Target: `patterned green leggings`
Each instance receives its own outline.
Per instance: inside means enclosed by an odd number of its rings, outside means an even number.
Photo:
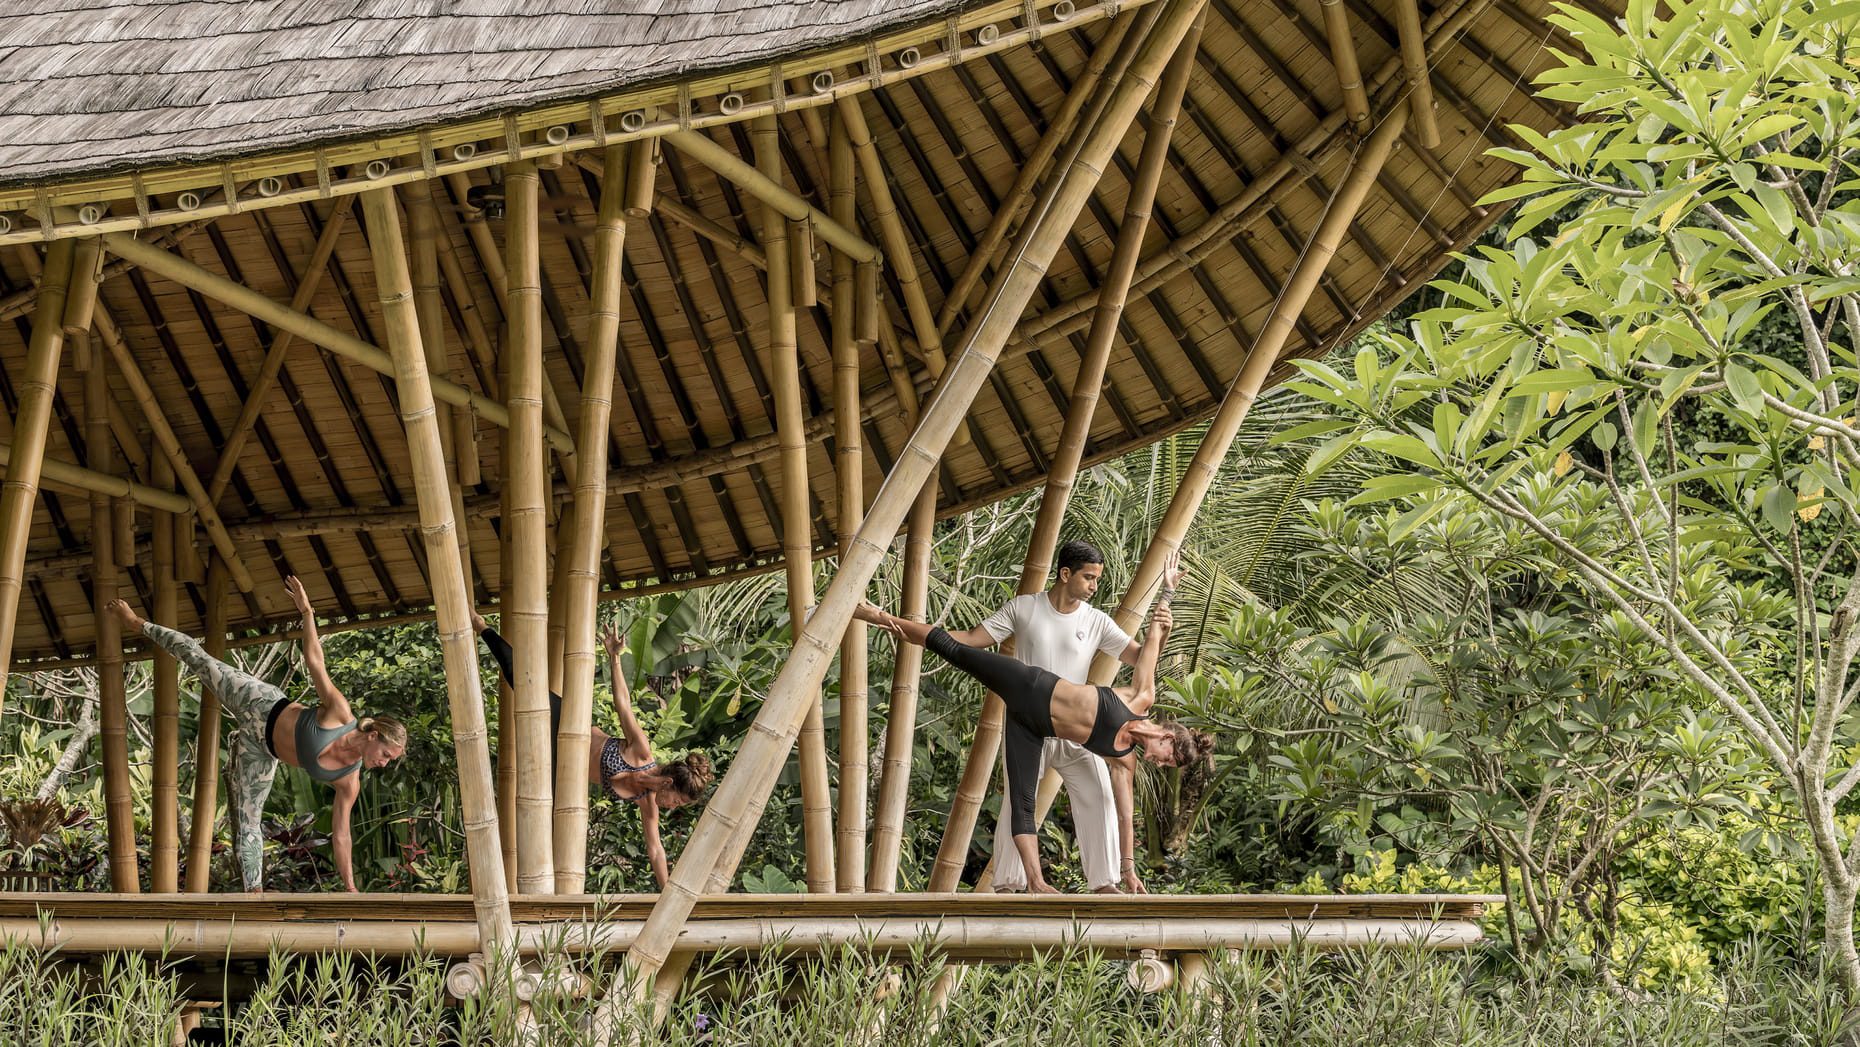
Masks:
[[[266,732],[270,712],[278,702],[289,700],[282,690],[209,655],[194,638],[148,621],[143,628],[143,634],[196,673],[202,684],[217,695],[222,709],[232,721],[227,786],[235,854],[241,871],[244,890],[250,892],[263,890],[263,850],[262,817],[278,764],[267,743]]]

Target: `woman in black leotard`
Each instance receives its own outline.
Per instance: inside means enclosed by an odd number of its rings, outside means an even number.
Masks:
[[[591,724],[587,760],[589,782],[639,807],[647,852],[657,882],[662,890],[669,879],[669,862],[659,834],[659,813],[697,800],[711,781],[712,772],[707,756],[694,752],[671,764],[660,766],[654,757],[651,741],[636,719],[621,664],[624,644],[617,629],[609,624],[598,635],[608,656],[615,708],[624,737],[613,737]],[[474,611],[473,626],[490,649],[506,681],[513,680],[512,647]],[[555,749],[561,718],[561,697],[553,692],[549,694],[551,711],[551,749]]]
[[[1159,766],[1183,766],[1205,757],[1212,747],[1212,737],[1177,724],[1153,722],[1147,714],[1155,701],[1155,671],[1163,641],[1171,625],[1170,602],[1182,574],[1174,555],[1165,567],[1162,586],[1130,686],[1117,688],[1076,684],[1010,657],[959,643],[941,627],[900,619],[866,603],[854,611],[858,619],[889,630],[906,642],[923,645],[979,681],[1003,700],[1008,713],[1004,740],[1013,838],[1029,877],[1030,892],[1057,893],[1043,879],[1035,829],[1035,801],[1042,741],[1049,736],[1067,739],[1106,759],[1109,766],[1127,862],[1133,862],[1132,798],[1136,753]]]

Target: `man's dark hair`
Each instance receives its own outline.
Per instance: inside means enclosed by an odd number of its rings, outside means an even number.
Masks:
[[[1071,570],[1075,572],[1087,565],[1101,565],[1106,562],[1103,552],[1089,542],[1082,540],[1071,540],[1061,546],[1056,556],[1056,570],[1061,571]]]

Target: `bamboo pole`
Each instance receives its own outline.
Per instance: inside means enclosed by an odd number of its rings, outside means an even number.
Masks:
[[[840,785],[836,844],[839,891],[865,891],[866,826],[869,761],[868,656],[866,630],[856,624],[845,631],[840,650]],[[859,309],[855,300],[855,260],[837,252],[832,256],[832,342],[838,518],[841,557],[850,552],[851,542],[864,515],[864,458],[860,419],[860,341],[856,338]],[[856,224],[853,148],[843,118],[833,120],[829,136],[830,214],[848,228]]]
[[[100,304],[94,318],[97,332],[120,374],[128,385],[161,452],[156,461],[166,463],[167,469],[152,476],[153,486],[159,489],[171,489],[176,479],[187,494],[191,510],[197,514],[215,548],[227,562],[231,578],[242,592],[251,592],[255,587],[253,576],[243,562],[223,520],[215,508],[216,500],[201,482],[160,404],[159,399],[136,363],[133,355],[107,311]]]
[[[541,299],[537,229],[539,177],[533,163],[511,164],[505,175],[506,212],[507,344],[510,372],[506,393],[510,420],[504,482],[511,488],[510,512],[503,523],[510,535],[509,555],[510,601],[503,608],[502,630],[512,646],[516,738],[511,750],[517,758],[516,823],[519,892],[527,894],[552,894],[555,884],[552,841],[553,781],[548,693],[548,512],[544,493],[547,469],[541,437],[543,373]]]
[[[1099,289],[1098,306],[1075,380],[1059,445],[1048,468],[1048,476],[1016,591],[1022,595],[1044,590],[1064,517],[1070,500],[1131,285],[1186,88],[1194,69],[1205,12],[1185,34],[1159,85],[1112,255]],[[952,891],[959,882],[980,808],[996,767],[1006,710],[998,695],[987,694],[929,881],[929,891]]]
[[[548,529],[548,547],[550,575],[548,594],[548,690],[558,695],[562,693],[564,666],[567,645],[566,604],[573,538],[576,528],[576,507],[574,502],[557,503],[551,498],[545,485],[545,503],[556,510],[555,519]],[[567,475],[572,484],[580,473],[578,467]]]
[[[878,248],[866,242],[850,229],[823,213],[784,185],[780,177],[770,175],[759,161],[754,166],[737,157],[699,130],[681,130],[664,136],[664,141],[744,191],[775,212],[793,221],[809,223],[824,241],[859,261],[878,262],[883,257]],[[765,234],[763,248],[770,251],[769,237]],[[782,238],[784,251],[787,247],[785,232]]]
[[[221,710],[217,694],[203,683],[201,687],[194,763],[195,778],[186,873],[186,890],[191,893],[204,893],[209,890],[211,856],[216,824]],[[227,599],[231,578],[224,561],[215,556],[208,569],[203,647],[210,656],[224,658],[227,646]]]
[[[179,736],[179,664],[167,651],[156,651],[153,661],[152,685],[151,815],[150,882],[152,891],[166,893],[179,890],[178,856],[179,848],[178,814]],[[175,531],[178,523],[187,518],[168,513],[154,513],[152,520],[152,542],[153,599],[150,619],[167,628],[178,628],[179,588],[175,573]],[[171,483],[174,471],[165,456],[152,457],[153,479],[158,483]]]
[[[1427,44],[1417,0],[1395,0],[1396,18],[1402,64],[1409,90],[1408,99],[1417,138],[1422,146],[1432,150],[1440,145],[1440,134],[1434,111],[1433,93],[1429,76]]]
[[[1331,50],[1333,64],[1344,101],[1346,114],[1351,123],[1361,127],[1366,126],[1369,116],[1369,100],[1363,83],[1360,65],[1351,32],[1348,14],[1343,0],[1319,0],[1323,22]]]
[[[224,494],[245,445],[251,436],[266,400],[282,369],[289,349],[297,335],[289,329],[279,329],[274,336],[235,423],[226,433],[216,466],[207,486],[208,501],[216,505]],[[338,199],[319,236],[307,266],[289,305],[290,311],[306,314],[328,270],[328,264],[352,211],[352,198],[344,197]]]
[[[782,539],[786,569],[791,630],[798,636],[814,604],[807,445],[803,431],[798,343],[791,295],[787,219],[773,204],[762,209],[762,244],[767,260],[770,365],[780,446]],[[820,697],[817,691],[806,710],[799,751],[806,858],[805,878],[810,892],[831,893],[835,885],[833,812]],[[765,195],[774,196],[767,186],[783,190],[778,124],[772,116],[753,120],[751,134],[755,147],[756,170]]]
[[[1015,181],[993,215],[960,274],[952,284],[938,316],[938,329],[948,332],[976,289],[998,250],[1005,241],[1009,228],[1031,202],[1035,185],[1047,171],[1060,144],[1070,138],[1088,99],[1092,99],[1114,55],[1119,53],[1139,12],[1131,9],[1120,14],[1110,23],[1078,79],[1073,83],[1054,118],[1017,172]]]
[[[371,370],[392,376],[395,372],[389,355],[378,347],[211,272],[186,259],[140,242],[126,234],[105,234],[105,248],[148,271],[164,277],[322,347]],[[433,379],[430,383],[434,396],[443,402],[468,408],[495,424],[507,427],[510,419],[504,405],[448,380]],[[572,451],[572,438],[564,431],[551,427],[544,432],[551,443],[564,451]]]
[[[605,546],[608,448],[623,288],[622,267],[627,229],[625,207],[635,171],[628,167],[630,148],[616,145],[606,149],[594,238],[594,269],[579,421],[574,528],[570,549],[557,551],[569,564],[565,617],[567,629],[559,749],[566,753],[585,753],[590,739],[597,657],[595,638],[601,562]],[[585,760],[564,760],[556,770],[554,840],[557,893],[581,893],[585,883],[588,800]],[[641,198],[651,202],[649,181]],[[646,162],[644,177],[651,178],[652,166]],[[641,166],[634,152],[634,166]]]
[[[111,889],[132,894],[139,891],[133,808],[129,774],[126,699],[124,683],[121,625],[105,608],[120,592],[120,577],[113,542],[113,501],[107,494],[93,493],[90,504],[93,548],[92,594],[96,628],[101,741]],[[100,359],[93,358],[84,375],[84,408],[86,424],[86,450],[89,463],[100,472],[111,469],[113,434],[109,431],[107,405],[110,398],[107,375]]]
[[[3,696],[12,654],[24,562],[42,468],[60,358],[64,344],[63,320],[72,277],[75,244],[61,239],[48,249],[24,372],[18,376],[18,404],[11,437],[19,452],[10,458],[3,486],[0,490],[0,696]]]
[[[403,424],[407,432],[418,501],[426,518],[423,534],[443,651],[476,924],[481,950],[490,956],[516,944],[500,853],[474,633],[470,621],[471,606],[457,552],[448,482],[435,411],[435,402],[426,371],[396,200],[391,188],[362,195],[384,324],[394,361]]]
[[[1012,264],[1002,273],[978,322],[971,327],[933,399],[874,502],[824,600],[802,630],[793,653],[778,676],[730,768],[707,807],[628,957],[640,977],[630,983],[636,991],[648,992],[682,930],[698,894],[722,868],[724,857],[737,858],[754,828],[809,707],[814,703],[831,657],[889,543],[987,377],[1014,324],[1095,185],[1096,180],[1200,6],[1198,0],[1161,0],[1167,7],[1048,210],[1026,226]]]
[[[903,825],[907,812],[923,654],[923,647],[902,643],[896,648],[879,793],[872,835],[868,890],[889,893],[896,890],[901,851]],[[912,621],[927,621],[929,571],[932,558],[937,489],[933,478],[923,486],[910,511],[906,532],[900,616]]]
[[[1307,249],[1281,291],[1251,350],[1229,387],[1134,574],[1114,617],[1125,630],[1134,629],[1146,614],[1164,563],[1179,547],[1243,421],[1293,331],[1300,314],[1401,135],[1410,110],[1398,104],[1383,119],[1362,148],[1311,237]],[[1116,664],[1101,656],[1094,662],[1091,683],[1106,684],[1115,676]]]
[[[501,671],[496,674],[499,705],[499,758],[496,769],[501,852],[503,856],[507,888],[512,894],[518,893],[517,874],[518,867],[516,830],[517,754],[516,702],[514,689]],[[499,545],[499,577],[498,606],[501,611],[512,603],[513,588],[509,568],[512,558],[509,526],[511,486],[506,482],[501,484],[499,497],[501,501]],[[502,375],[502,386],[508,388],[508,353]],[[508,440],[503,453],[508,458]]]
[[[189,500],[175,492],[146,485],[56,459],[41,459],[41,478],[46,486],[57,486],[76,491],[107,494],[113,498],[141,505],[158,511],[184,513],[192,507]],[[0,466],[10,466],[16,445],[0,441]]]
[[[430,181],[408,183],[408,229],[411,247],[411,273],[415,307],[421,333],[421,343],[429,375],[450,378],[439,253],[440,225]],[[442,447],[449,475],[459,476],[459,438],[454,416],[470,417],[470,412],[442,404],[436,407]],[[468,594],[474,591],[471,547],[460,483],[452,483],[450,489],[460,557]]]

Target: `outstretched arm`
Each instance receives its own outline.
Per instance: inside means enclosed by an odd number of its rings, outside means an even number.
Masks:
[[[1148,893],[1136,871],[1134,829],[1134,787],[1135,757],[1133,753],[1121,757],[1107,759],[1118,823],[1118,838],[1120,859],[1120,872],[1124,889],[1131,893]]]
[[[1161,588],[1136,662],[1132,680],[1133,695],[1129,705],[1134,713],[1145,713],[1154,702],[1156,690],[1155,676],[1163,644],[1172,625],[1171,601],[1183,575],[1179,562],[1179,553],[1171,553],[1164,567]]]
[[[637,721],[630,698],[630,691],[624,675],[622,661],[625,645],[617,627],[610,623],[599,631],[598,636],[608,657],[614,705],[626,746],[635,751],[651,752],[650,740]],[[653,821],[656,826],[656,807]]]
[[[320,721],[327,717],[339,723],[356,719],[347,698],[334,683],[327,670],[324,654],[317,629],[314,611],[300,580],[293,575],[286,578],[286,589],[301,617],[303,649],[306,671],[318,696]]]
[[[332,825],[331,844],[334,863],[340,879],[347,891],[354,892],[358,890],[354,881],[352,866],[352,843],[351,820],[352,808],[359,792],[359,773],[352,773],[334,782],[335,800],[332,812]]]
[[[640,802],[642,826],[648,857],[659,889],[663,892],[670,878],[669,862],[661,840],[659,828],[659,810],[655,795],[647,794]]]

